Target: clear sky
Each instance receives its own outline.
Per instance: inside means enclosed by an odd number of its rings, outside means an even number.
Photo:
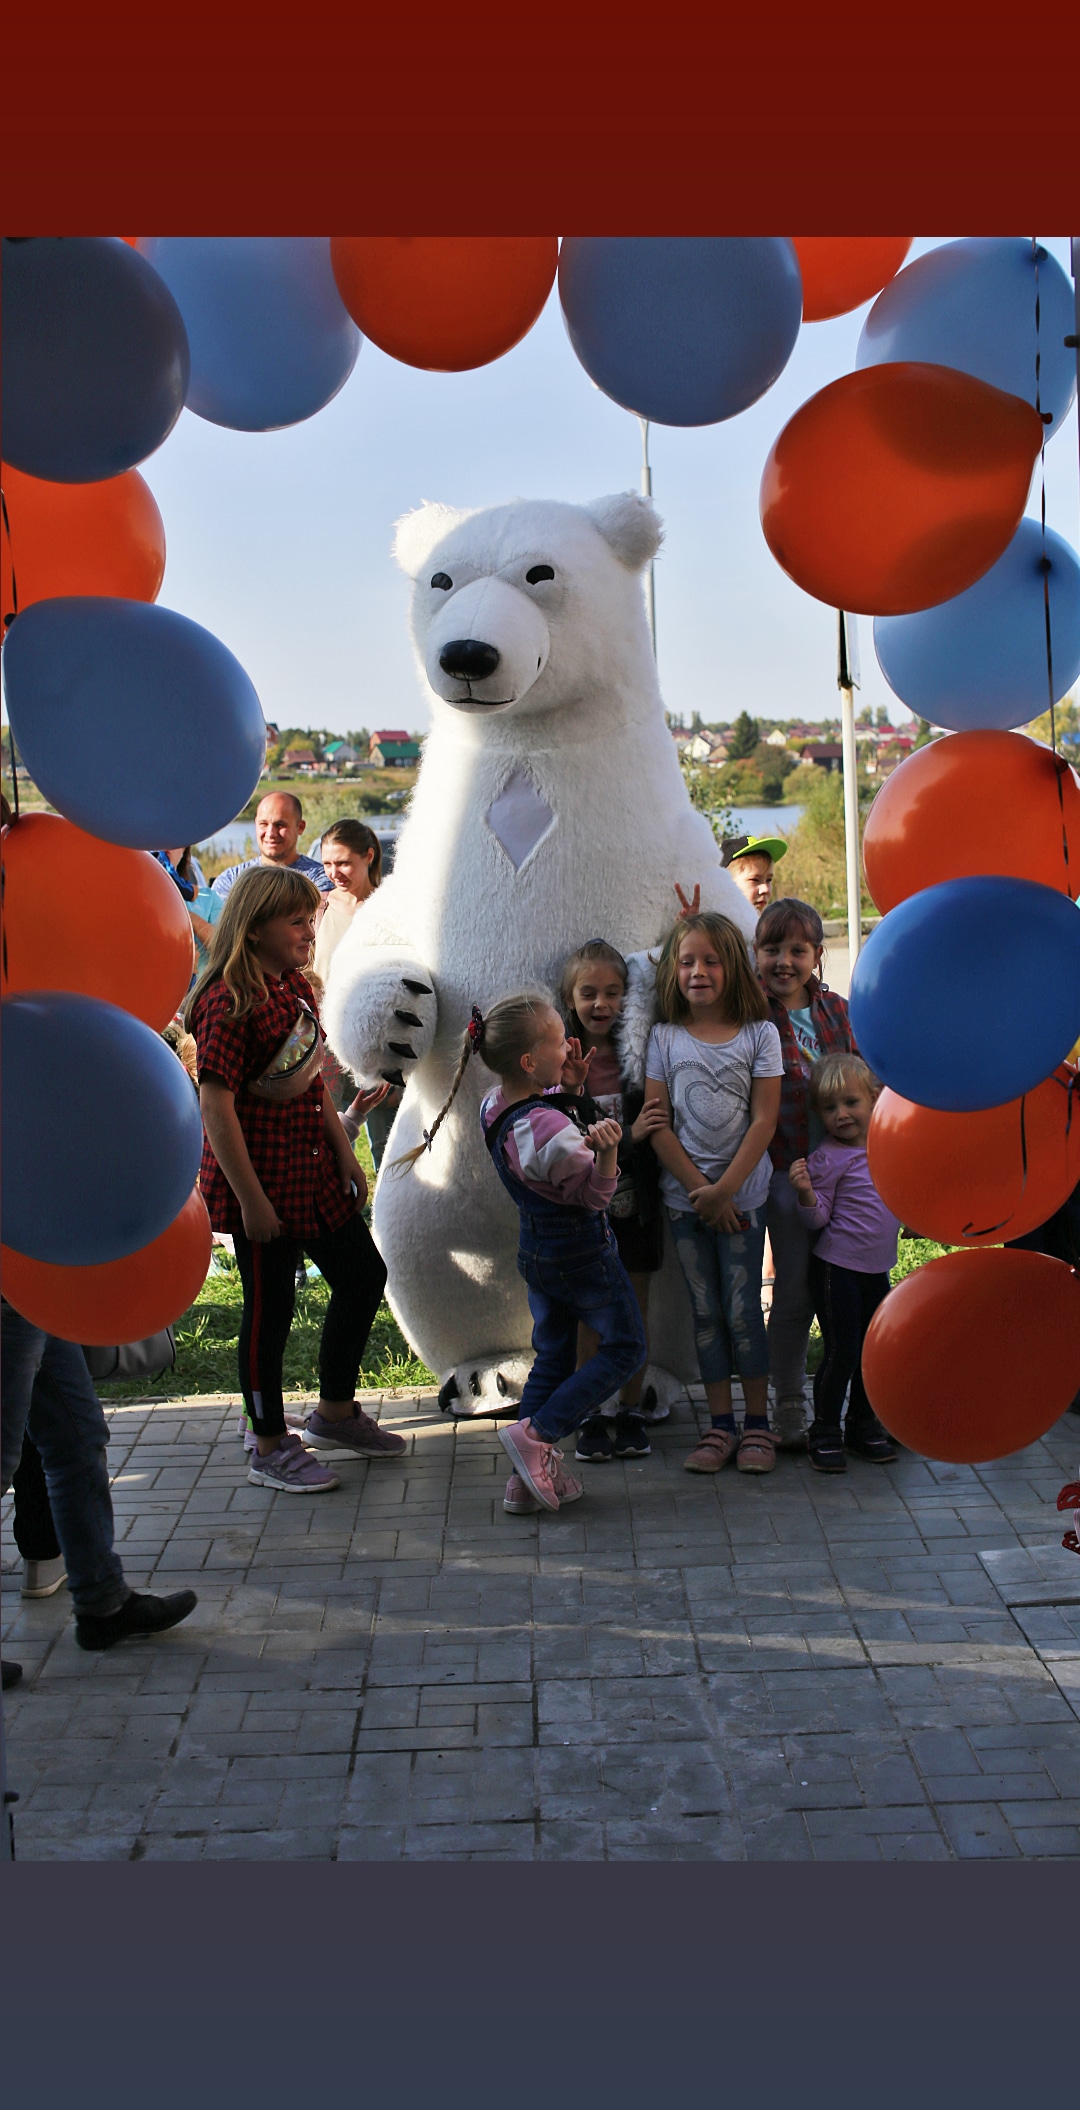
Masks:
[[[258,688],[267,717],[281,725],[423,729],[429,720],[406,632],[408,587],[389,554],[394,519],[426,498],[472,508],[523,496],[582,501],[639,484],[639,423],[596,391],[570,349],[555,291],[537,325],[517,349],[488,367],[460,375],[427,374],[396,363],[366,342],[343,392],[317,416],[284,432],[250,435],[223,430],[186,411],[163,448],[142,468],[165,517],[169,556],[161,601],[207,626],[235,652]],[[852,365],[865,309],[830,323],[804,325],[785,373],[759,403],[729,423],[692,430],[651,427],[654,498],[667,532],[657,569],[658,658],[668,711],[731,720],[744,707],[760,717],[835,714],[835,615],[795,587],[772,559],[758,519],[758,486],[768,447],[798,405]],[[1047,449],[1048,523],[1076,546],[1080,541],[1076,409]],[[868,618],[861,623],[863,700],[906,717],[877,670]],[[1042,238],[1068,272],[1067,239]],[[918,241],[911,255],[936,245],[937,237]]]

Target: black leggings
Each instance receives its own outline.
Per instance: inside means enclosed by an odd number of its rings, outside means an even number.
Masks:
[[[242,1230],[234,1233],[234,1248],[245,1296],[238,1346],[241,1392],[257,1435],[278,1436],[285,1430],[282,1378],[283,1359],[294,1312],[297,1265],[305,1250],[329,1285],[331,1294],[322,1332],[319,1355],[320,1396],[339,1403],[353,1398],[364,1349],[385,1288],[386,1268],[362,1217],[357,1213],[340,1228],[303,1241],[286,1234],[265,1243],[253,1244]]]
[[[814,1307],[822,1333],[825,1352],[813,1380],[815,1422],[839,1430],[844,1401],[850,1383],[848,1424],[853,1426],[875,1418],[864,1388],[861,1371],[862,1346],[873,1314],[890,1290],[888,1273],[862,1273],[810,1255],[809,1280]]]

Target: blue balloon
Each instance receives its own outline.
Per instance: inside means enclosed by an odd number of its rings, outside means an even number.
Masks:
[[[782,237],[567,237],[561,246],[559,288],[567,330],[576,355],[599,388],[621,406],[651,421],[684,427],[715,423],[736,416],[771,388],[791,356],[802,318],[802,282],[793,243]]]
[[[57,597],[30,605],[12,623],[3,647],[4,684],[12,732],[28,772],[47,800],[76,825],[105,840],[140,849],[202,841],[242,810],[259,779],[265,755],[265,723],[256,690],[238,661],[209,631],[171,610],[116,597]]]
[[[92,1265],[119,1259],[148,1245],[174,1221],[193,1190],[201,1162],[202,1132],[198,1102],[186,1073],[160,1035],[125,1011],[92,998],[55,991],[14,996],[2,1004],[4,1087],[2,1111],[3,1240],[21,1254],[53,1265]]]
[[[259,431],[290,426],[315,414],[339,392],[354,367],[363,339],[341,301],[331,267],[329,237],[140,237],[139,246],[174,295],[185,321],[192,350],[188,407],[207,420],[232,429]]]
[[[917,714],[954,731],[987,728],[1009,729],[1026,724],[1049,707],[1044,593],[1043,538],[1039,522],[1025,518],[1002,557],[977,583],[953,599],[919,613],[874,619],[874,641],[879,664],[893,692]],[[1080,673],[1080,559],[1068,543],[1050,530],[1044,539],[1048,569],[1055,704],[1065,696]]]
[[[879,295],[864,324],[857,351],[857,367],[904,361],[924,362],[956,368],[1035,404],[1036,349],[1036,274],[1031,242],[1025,238],[969,238],[938,246],[900,271]],[[1052,414],[1047,433],[1055,431],[1067,414],[1076,391],[1076,357],[1062,342],[1075,328],[1072,287],[1057,261],[1042,247],[1038,252],[1040,408]]]
[[[140,463],[161,445],[183,409],[189,374],[189,349],[182,319],[172,295],[146,261],[116,237],[8,238],[2,243],[3,458],[19,470],[46,480],[75,483],[109,479]]]
[[[1065,894],[1027,880],[981,875],[936,884],[898,904],[873,932],[855,964],[850,995],[850,1020],[859,1048],[872,1069],[897,1093],[920,1105],[947,1111],[977,1111],[1019,1098],[1048,1077],[1080,1036],[1080,909]]]

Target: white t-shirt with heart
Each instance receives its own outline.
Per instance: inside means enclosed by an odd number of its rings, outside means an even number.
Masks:
[[[751,1086],[756,1078],[783,1076],[783,1062],[779,1034],[770,1020],[743,1025],[729,1042],[718,1044],[698,1040],[681,1024],[661,1024],[651,1029],[646,1060],[647,1077],[665,1083],[671,1103],[674,1132],[685,1151],[709,1183],[718,1180],[732,1161],[749,1127]],[[734,1198],[735,1207],[745,1212],[762,1206],[770,1185],[771,1163],[766,1149]],[[661,1191],[669,1210],[691,1212],[687,1191],[666,1167],[661,1172]]]

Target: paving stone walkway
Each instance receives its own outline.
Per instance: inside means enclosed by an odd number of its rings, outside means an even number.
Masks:
[[[1080,1465],[1080,1422],[1067,1416],[1041,1444],[982,1469],[934,1465],[906,1454],[890,1469],[852,1462],[844,1480],[822,1478],[788,1455],[769,1478],[689,1476],[681,1468],[703,1408],[688,1397],[653,1434],[649,1460],[584,1468],[587,1498],[552,1518],[508,1518],[500,1506],[507,1466],[491,1421],[447,1423],[430,1395],[385,1395],[377,1412],[411,1439],[403,1462],[344,1465],[341,1492],[288,1502],[248,1483],[231,1400],[124,1405],[110,1411],[118,1534],[133,1584],[198,1589],[197,1612],[172,1634],[91,1656],[75,1649],[69,1595],[27,1605],[4,1503],[4,1649],[25,1664],[25,1683],[4,1701],[20,1859],[931,1859],[1080,1857],[1080,1560],[1061,1550],[1056,1493]]]

